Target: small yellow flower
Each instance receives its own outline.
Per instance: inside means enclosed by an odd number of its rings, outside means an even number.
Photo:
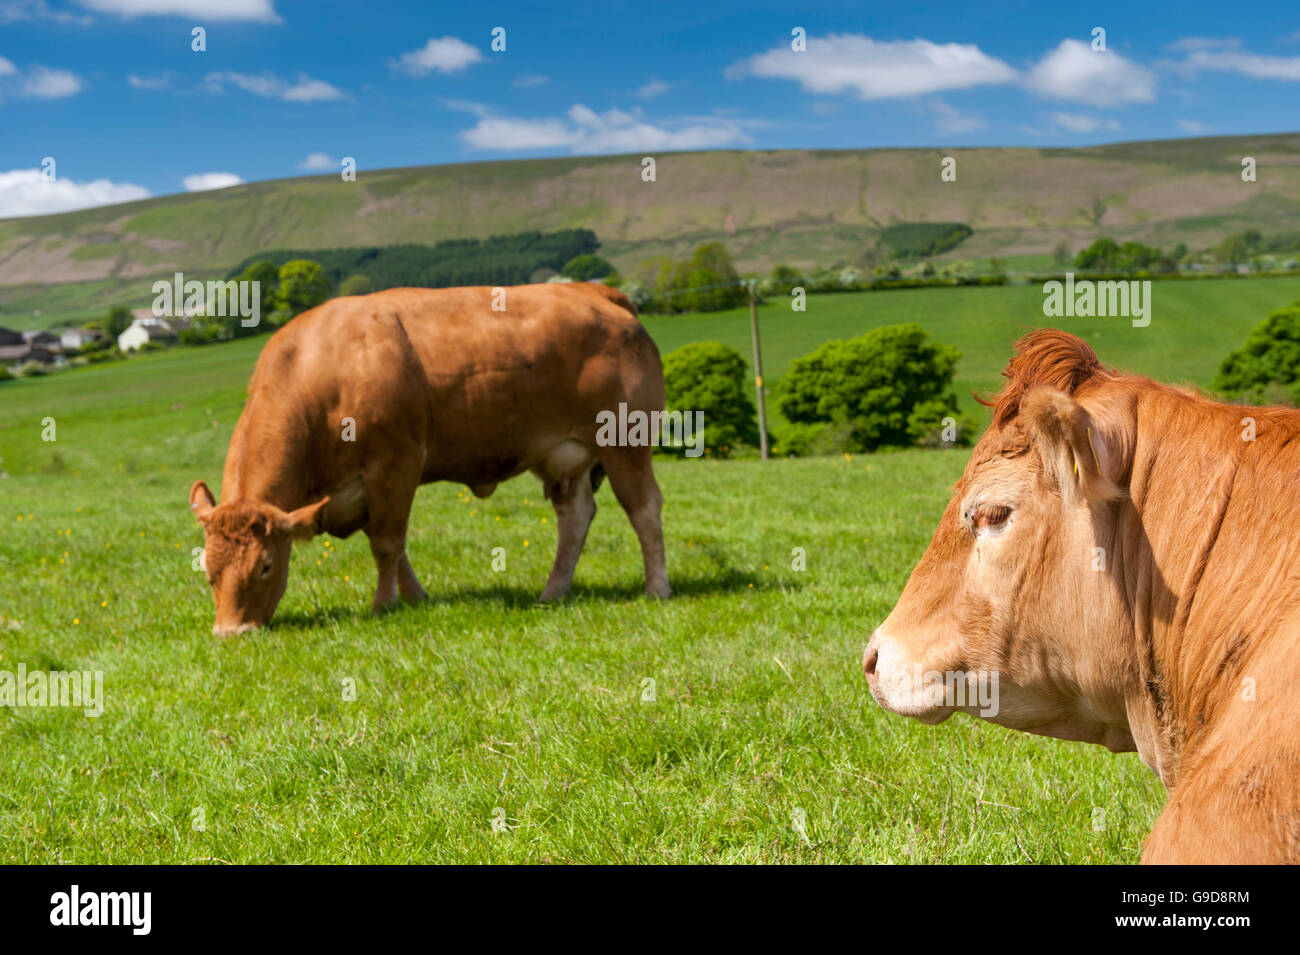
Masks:
[[[525,547],[529,547],[530,546],[530,542],[526,539],[523,543],[524,548]]]
[[[79,618],[74,618],[73,624],[78,626],[80,622]]]
[[[107,606],[107,601],[105,600],[101,602],[101,608],[103,608]]]

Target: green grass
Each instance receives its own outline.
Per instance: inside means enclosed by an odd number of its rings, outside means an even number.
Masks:
[[[98,720],[64,709],[0,709],[0,862],[552,861],[557,862],[1134,862],[1164,793],[1136,756],[1015,733],[961,717],[933,729],[884,713],[868,698],[859,654],[921,555],[966,456],[935,451],[799,461],[659,463],[674,600],[644,600],[635,538],[606,486],[570,601],[537,606],[554,547],[554,518],[532,477],[508,483],[486,502],[444,484],[421,490],[412,520],[411,559],[433,599],[377,618],[367,612],[375,575],[364,537],[299,546],[288,592],[270,629],[228,641],[211,637],[211,596],[190,555],[203,539],[186,506],[187,486],[199,476],[215,484],[262,338],[0,384],[0,571],[0,668],[103,670],[106,710]],[[911,314],[969,350],[963,374],[989,384],[1030,301],[1011,289],[824,296],[785,326],[765,316],[771,367],[833,335]],[[1149,330],[1105,329],[1138,370],[1200,377],[1219,338],[1240,340],[1213,314],[1194,322],[1161,300]],[[722,315],[648,321],[665,349],[695,337],[745,338]],[[1289,293],[1261,282],[1237,282],[1242,330]],[[1169,291],[1225,302],[1209,282]],[[507,570],[492,571],[492,548],[506,548]],[[44,418],[55,418],[57,441],[40,440]],[[792,569],[792,549],[805,548],[807,571]],[[807,842],[791,825],[796,812],[806,818]],[[962,327],[983,307],[984,331]],[[656,700],[642,702],[644,680],[654,680]],[[344,700],[344,680],[356,681],[356,701]],[[513,829],[492,831],[498,808]],[[1094,809],[1105,810],[1105,829],[1093,831]]]

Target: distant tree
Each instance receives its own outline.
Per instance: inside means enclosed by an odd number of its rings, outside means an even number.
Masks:
[[[1069,264],[1072,258],[1068,244],[1062,241],[1055,246],[1052,253],[1052,262],[1058,266],[1063,267]]]
[[[1180,262],[1187,257],[1189,251],[1188,246],[1184,243],[1180,242],[1174,246],[1170,254],[1170,258],[1176,263]]]
[[[587,253],[577,256],[571,259],[560,269],[560,273],[577,281],[584,281],[609,276],[614,270],[613,265],[606,260],[596,255]]]
[[[353,274],[344,280],[339,287],[339,296],[352,296],[369,294],[374,290],[372,280],[364,274]]]
[[[755,447],[759,444],[754,405],[749,388],[749,375],[745,361],[737,351],[719,342],[691,343],[668,353],[663,359],[667,410],[688,414],[698,411],[703,413],[705,444],[711,456],[729,457],[741,446]]]
[[[276,295],[279,285],[280,270],[270,261],[264,259],[249,263],[238,276],[239,281],[257,281],[259,285],[261,314],[263,318],[270,315],[276,307]]]
[[[114,339],[129,328],[133,321],[133,315],[129,308],[120,305],[111,307],[104,322],[105,333]]]
[[[1089,218],[1094,226],[1098,226],[1103,218],[1108,208],[1106,202],[1099,197],[1093,197],[1089,212]]]
[[[1225,237],[1214,250],[1214,257],[1217,262],[1224,264],[1233,265],[1245,262],[1250,258],[1251,248],[1242,234],[1236,233]]]
[[[800,273],[788,265],[780,264],[773,268],[769,281],[769,286],[774,294],[790,295],[794,287],[798,286],[800,281]]]
[[[1283,394],[1291,404],[1300,405],[1300,301],[1292,305],[1275,311],[1251,331],[1243,345],[1229,354],[1223,361],[1210,387],[1231,399],[1253,403],[1277,402]]]
[[[811,353],[795,360],[778,387],[777,405],[788,421],[798,424],[832,423],[848,427],[851,450],[867,450],[914,445],[938,419],[947,416],[959,419],[956,399],[950,390],[959,352],[954,348],[931,340],[919,324],[883,326],[853,339],[828,341]]]
[[[1101,272],[1126,272],[1155,269],[1166,271],[1174,269],[1174,261],[1159,248],[1132,241],[1119,244],[1109,237],[1101,237],[1075,256],[1075,265],[1082,270]]]
[[[1006,264],[1004,260],[992,256],[989,260],[989,273],[993,275],[1006,275]]]
[[[306,260],[293,260],[284,264],[279,271],[279,285],[275,300],[275,314],[279,324],[326,301],[332,295],[332,287],[320,264]]]
[[[708,297],[708,308],[696,306],[699,311],[721,310],[734,307],[748,300],[748,293],[740,284],[740,277],[724,244],[716,241],[702,244],[695,249],[687,266],[689,274],[698,270],[707,270],[717,277],[713,284],[724,286],[716,290],[718,294]]]

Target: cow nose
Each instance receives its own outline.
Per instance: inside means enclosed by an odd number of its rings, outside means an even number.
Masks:
[[[224,624],[214,623],[212,630],[213,635],[219,637],[227,637],[239,635],[258,628],[256,624],[252,623],[232,624]]]
[[[874,646],[869,645],[864,653],[863,662],[863,669],[865,674],[869,680],[875,676],[878,657],[878,651]]]

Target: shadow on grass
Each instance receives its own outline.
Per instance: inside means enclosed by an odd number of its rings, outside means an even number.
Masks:
[[[366,608],[354,606],[323,607],[313,611],[300,611],[278,614],[273,618],[269,629],[304,630],[334,623],[360,623],[370,618],[404,614],[435,606],[485,605],[499,609],[546,611],[552,607],[586,601],[625,603],[646,599],[642,585],[593,585],[575,584],[569,596],[555,603],[540,603],[538,590],[503,584],[491,587],[470,587],[431,593],[426,600],[413,604],[400,602],[374,615]],[[731,568],[710,575],[681,577],[671,580],[675,600],[746,591],[752,586],[757,590],[763,583],[756,575]],[[783,582],[782,588],[803,587]]]

